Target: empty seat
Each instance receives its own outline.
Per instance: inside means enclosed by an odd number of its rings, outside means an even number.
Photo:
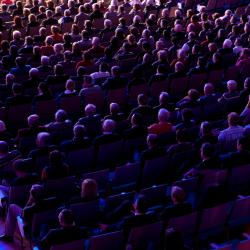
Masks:
[[[57,109],[56,106],[56,101],[54,99],[50,100],[40,101],[36,102],[35,109],[36,114],[38,114],[42,122],[46,122],[49,121],[54,118],[54,115]]]
[[[150,96],[153,98],[158,100],[159,94],[162,92],[166,92],[167,90],[167,80],[163,81],[155,81],[151,83],[150,92]]]
[[[67,97],[67,96],[60,99],[60,108],[66,111],[68,115],[72,118],[74,118],[78,117],[81,113],[81,97],[77,96],[71,96]]]
[[[250,222],[250,196],[236,200],[234,203],[232,209],[232,211],[229,218],[229,227],[234,227],[246,224]]]
[[[207,80],[207,73],[201,73],[199,74],[193,74],[190,76],[189,83],[189,89],[195,89],[199,91],[201,94],[203,90],[203,88]]]
[[[193,213],[179,217],[173,218],[168,221],[167,226],[168,229],[172,228],[177,231],[181,233],[182,237],[185,239],[192,238],[195,236],[197,228],[198,213],[197,212],[193,212]]]
[[[87,148],[82,148],[66,152],[66,161],[69,165],[70,167],[70,171],[73,173],[82,173],[88,171],[93,166],[94,158],[94,149],[92,146]]]
[[[104,144],[99,145],[98,150],[96,161],[96,164],[97,168],[111,168],[115,167],[117,163],[121,160],[122,152],[122,141],[118,141],[116,142]]]
[[[99,200],[97,200],[95,201],[82,203],[72,204],[71,203],[70,208],[72,211],[76,220],[76,224],[78,225],[85,226],[96,226],[96,224],[99,219]]]
[[[146,160],[145,164],[143,168],[142,179],[142,187],[148,187],[156,184],[163,183],[168,177],[168,170],[169,172],[171,166],[171,162],[168,156],[165,156],[150,160]]]
[[[210,235],[218,235],[224,232],[225,226],[231,206],[231,203],[227,203],[221,205],[203,210],[201,218],[201,222],[199,228],[199,235],[201,238],[206,237]]]
[[[140,167],[139,164],[129,164],[115,168],[114,176],[111,183],[113,192],[116,192],[123,191],[121,192],[133,190],[136,186],[136,184],[138,180],[140,171]]]

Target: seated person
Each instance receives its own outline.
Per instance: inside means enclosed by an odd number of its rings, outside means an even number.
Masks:
[[[70,203],[76,203],[87,202],[94,201],[99,199],[98,189],[98,185],[96,181],[93,179],[86,179],[82,181],[81,186],[81,190],[80,197],[73,197],[70,201]]]
[[[175,155],[183,152],[188,151],[192,149],[192,145],[191,143],[187,141],[187,131],[186,133],[185,129],[179,129],[177,130],[176,131],[176,138],[177,144],[173,144],[168,148],[167,152],[170,157],[174,157]]]
[[[224,166],[227,168],[229,168],[243,165],[248,164],[250,163],[250,152],[248,148],[249,142],[249,138],[245,136],[241,136],[237,141],[237,151],[235,152],[231,152],[225,155],[222,155],[221,157],[223,162],[223,166]]]
[[[176,103],[176,107],[181,109],[186,108],[193,108],[199,106],[198,99],[199,99],[199,95],[200,95],[198,91],[195,89],[191,89],[188,91],[188,95],[178,102]]]
[[[86,129],[87,133],[87,134],[91,139],[101,134],[101,117],[100,115],[96,113],[96,106],[92,104],[87,104],[85,108],[85,117],[80,118],[77,123],[77,124],[84,125]]]
[[[119,112],[120,111],[120,107],[119,104],[115,103],[111,103],[109,106],[110,114],[109,114],[103,118],[106,120],[107,119],[111,119],[115,121],[115,122],[119,122],[125,119],[125,118],[124,114]]]
[[[148,127],[148,133],[154,134],[158,134],[158,135],[167,133],[172,131],[172,124],[168,122],[169,117],[169,113],[165,108],[164,110],[163,108],[159,110],[158,115],[158,123],[155,123]]]
[[[216,135],[214,135],[212,126],[211,125],[209,122],[205,121],[206,122],[202,122],[200,126],[200,136],[195,142],[195,146],[198,150],[200,148],[203,143],[210,143],[214,145],[218,142],[218,139]]]
[[[158,136],[155,134],[149,134],[147,137],[147,141],[148,149],[142,152],[141,157],[141,166],[143,167],[144,165],[146,160],[149,160],[164,156],[166,155],[166,152],[164,148],[159,147],[158,142]]]
[[[50,133],[52,137],[52,140],[56,145],[64,140],[69,139],[72,137],[72,130],[73,126],[72,122],[68,118],[67,112],[61,109],[59,109],[55,114],[55,118],[54,122],[48,123],[50,124],[45,125],[46,130]]]
[[[219,158],[216,154],[215,152],[215,148],[212,144],[208,143],[205,143],[201,145],[200,156],[202,161],[197,165],[190,170],[185,174],[184,173],[184,177],[188,177],[192,176],[199,175],[199,172],[203,170],[216,169],[220,169],[221,167],[221,162]]]
[[[108,119],[103,121],[102,130],[102,135],[96,137],[93,142],[94,146],[97,147],[103,144],[111,143],[116,142],[121,140],[120,136],[113,132],[115,131],[116,125],[115,121],[111,120],[112,119]]]
[[[153,115],[153,111],[152,107],[147,104],[148,101],[146,96],[143,94],[139,94],[137,98],[138,106],[131,110],[130,114],[128,118],[129,119],[131,119],[131,116],[136,113],[141,114],[145,120],[151,116]]]
[[[57,179],[63,178],[68,176],[69,174],[69,166],[65,163],[63,161],[63,157],[60,151],[56,150],[53,151],[49,153],[49,166],[47,166],[42,170],[42,174],[41,178],[43,181]]]
[[[80,228],[75,225],[75,222],[73,214],[71,210],[67,209],[63,209],[58,216],[60,227],[55,229],[50,229],[46,235],[42,238],[40,244],[43,250],[50,250],[53,245],[57,245],[73,241],[84,238],[87,236],[86,230],[84,228]]]
[[[26,137],[31,136],[35,136],[40,132],[44,131],[45,129],[42,125],[41,127],[39,116],[36,114],[32,114],[34,115],[31,115],[27,118],[28,126],[27,128],[19,129],[18,132],[16,139],[16,142],[19,142],[20,139]]]
[[[192,205],[188,202],[186,200],[186,194],[183,189],[177,186],[173,186],[171,190],[171,198],[172,204],[165,207],[160,215],[160,218],[166,223],[172,218],[182,216],[186,214],[188,214],[192,212]]]
[[[43,156],[48,156],[50,152],[56,149],[56,146],[52,145],[51,142],[51,136],[49,133],[45,132],[39,132],[36,139],[36,148],[31,151],[28,156],[30,158],[31,158],[34,163],[36,163],[38,157]]]
[[[44,190],[43,186],[37,184],[33,184],[30,190],[30,195],[28,201],[24,207],[25,208],[22,208],[18,205],[14,204],[10,204],[8,211],[7,216],[5,223],[5,230],[4,235],[0,236],[0,240],[8,242],[13,242],[13,237],[15,232],[17,216],[22,216],[24,221],[26,225],[31,225],[33,216],[36,212],[41,211],[48,209],[48,207],[55,206],[55,204],[49,201],[44,199]],[[53,202],[55,201],[54,199]]]
[[[12,90],[13,96],[7,98],[5,104],[6,108],[7,108],[12,105],[18,105],[31,103],[31,96],[24,95],[23,92],[22,85],[20,84],[14,83],[12,87]]]
[[[239,125],[240,123],[240,118],[238,114],[234,112],[228,114],[228,120],[227,118],[228,124],[228,128],[221,131],[220,132],[218,137],[218,141],[220,145],[221,150],[225,152],[235,151],[236,149],[237,143],[237,139],[238,139],[243,135],[244,129],[243,127]]]
[[[235,98],[239,98],[240,96],[240,92],[239,94],[237,87],[238,89],[237,82],[233,80],[229,80],[227,83],[227,89],[228,91],[223,94],[221,98],[218,99],[218,102],[224,105],[226,105],[229,101],[234,99]]]
[[[57,98],[58,98],[59,101],[62,98],[66,97],[77,96],[78,93],[77,92],[75,89],[75,82],[72,80],[70,79],[66,81],[65,87],[65,91],[63,93],[59,94]]]
[[[123,135],[124,139],[131,139],[146,136],[147,134],[147,129],[145,125],[143,123],[143,119],[142,115],[138,113],[134,113],[131,118],[130,120],[131,124],[131,128],[128,129],[123,132]]]
[[[73,129],[73,135],[74,133],[73,139],[64,141],[62,142],[60,147],[63,152],[67,152],[75,150],[89,147],[91,144],[91,142],[87,135],[86,130],[87,129],[83,126],[85,125],[75,125]]]

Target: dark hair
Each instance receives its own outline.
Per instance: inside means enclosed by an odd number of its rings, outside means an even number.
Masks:
[[[74,216],[71,210],[67,209],[63,209],[60,214],[62,215],[62,219],[63,221],[66,225],[70,225],[74,224]]]
[[[49,158],[51,166],[61,166],[59,165],[63,164],[63,157],[60,151],[56,150],[55,150],[51,152],[50,151]]]
[[[214,155],[215,151],[215,147],[210,143],[203,143],[201,147],[201,149],[203,153],[204,156],[208,157],[212,157]]]

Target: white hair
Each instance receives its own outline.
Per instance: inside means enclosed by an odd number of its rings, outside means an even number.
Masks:
[[[229,39],[225,39],[223,43],[223,48],[231,48],[233,44],[231,40]]]
[[[115,121],[114,121],[111,119],[108,119],[104,120],[103,124],[102,128],[103,126],[103,131],[106,132],[113,132],[113,129],[114,131],[116,125]]]
[[[163,108],[159,110],[158,114],[158,118],[159,122],[166,122],[168,120],[169,116],[169,111]]]
[[[44,65],[49,65],[50,61],[49,57],[45,56],[42,56],[41,59],[41,64]]]

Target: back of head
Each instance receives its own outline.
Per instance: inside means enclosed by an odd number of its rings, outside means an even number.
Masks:
[[[240,120],[240,116],[235,112],[230,112],[232,113],[228,114],[228,122],[229,126],[235,126],[239,125]]]
[[[45,132],[41,132],[39,133],[38,133],[36,141],[37,147],[42,148],[40,147],[45,147],[50,145],[51,137],[49,133]]]
[[[210,143],[203,143],[201,147],[201,151],[202,159],[206,158],[210,158],[214,156],[215,152],[215,147]]]
[[[55,113],[55,121],[58,122],[63,122],[67,119],[67,115],[66,111],[65,111],[61,109],[59,110]]]
[[[137,101],[139,105],[147,105],[147,99],[146,95],[142,94],[139,94],[137,98]]]
[[[73,129],[74,135],[75,138],[79,138],[80,139],[84,138],[85,134],[86,134],[86,130],[85,126],[81,125],[75,125]]]
[[[31,115],[27,118],[28,122],[28,126],[32,128],[37,127],[39,126],[40,122],[39,116],[37,114],[33,114]]]
[[[92,104],[87,104],[85,108],[85,112],[86,116],[93,115],[97,114],[96,113],[96,106]]]
[[[158,145],[158,136],[155,134],[148,134],[147,139],[147,143],[149,147],[154,147]]]
[[[171,197],[174,203],[181,203],[185,201],[186,195],[184,191],[181,187],[175,186],[173,186],[171,192]]]
[[[167,122],[169,117],[169,113],[168,110],[167,110],[163,108],[159,110],[158,114],[158,118],[159,122]]]
[[[110,119],[107,119],[103,121],[103,126],[102,124],[103,132],[106,133],[112,133],[115,129],[116,125],[115,121],[114,121]]]
[[[50,165],[53,166],[60,166],[63,162],[63,158],[61,152],[57,150],[52,150],[54,151],[51,151],[49,155]]]
[[[62,227],[71,227],[75,225],[74,216],[71,210],[67,209],[64,209],[60,212],[59,217],[59,222]]]
[[[98,195],[98,187],[97,182],[93,179],[86,179],[84,180],[83,180],[81,188],[81,197],[84,198],[91,199],[95,199]]]

